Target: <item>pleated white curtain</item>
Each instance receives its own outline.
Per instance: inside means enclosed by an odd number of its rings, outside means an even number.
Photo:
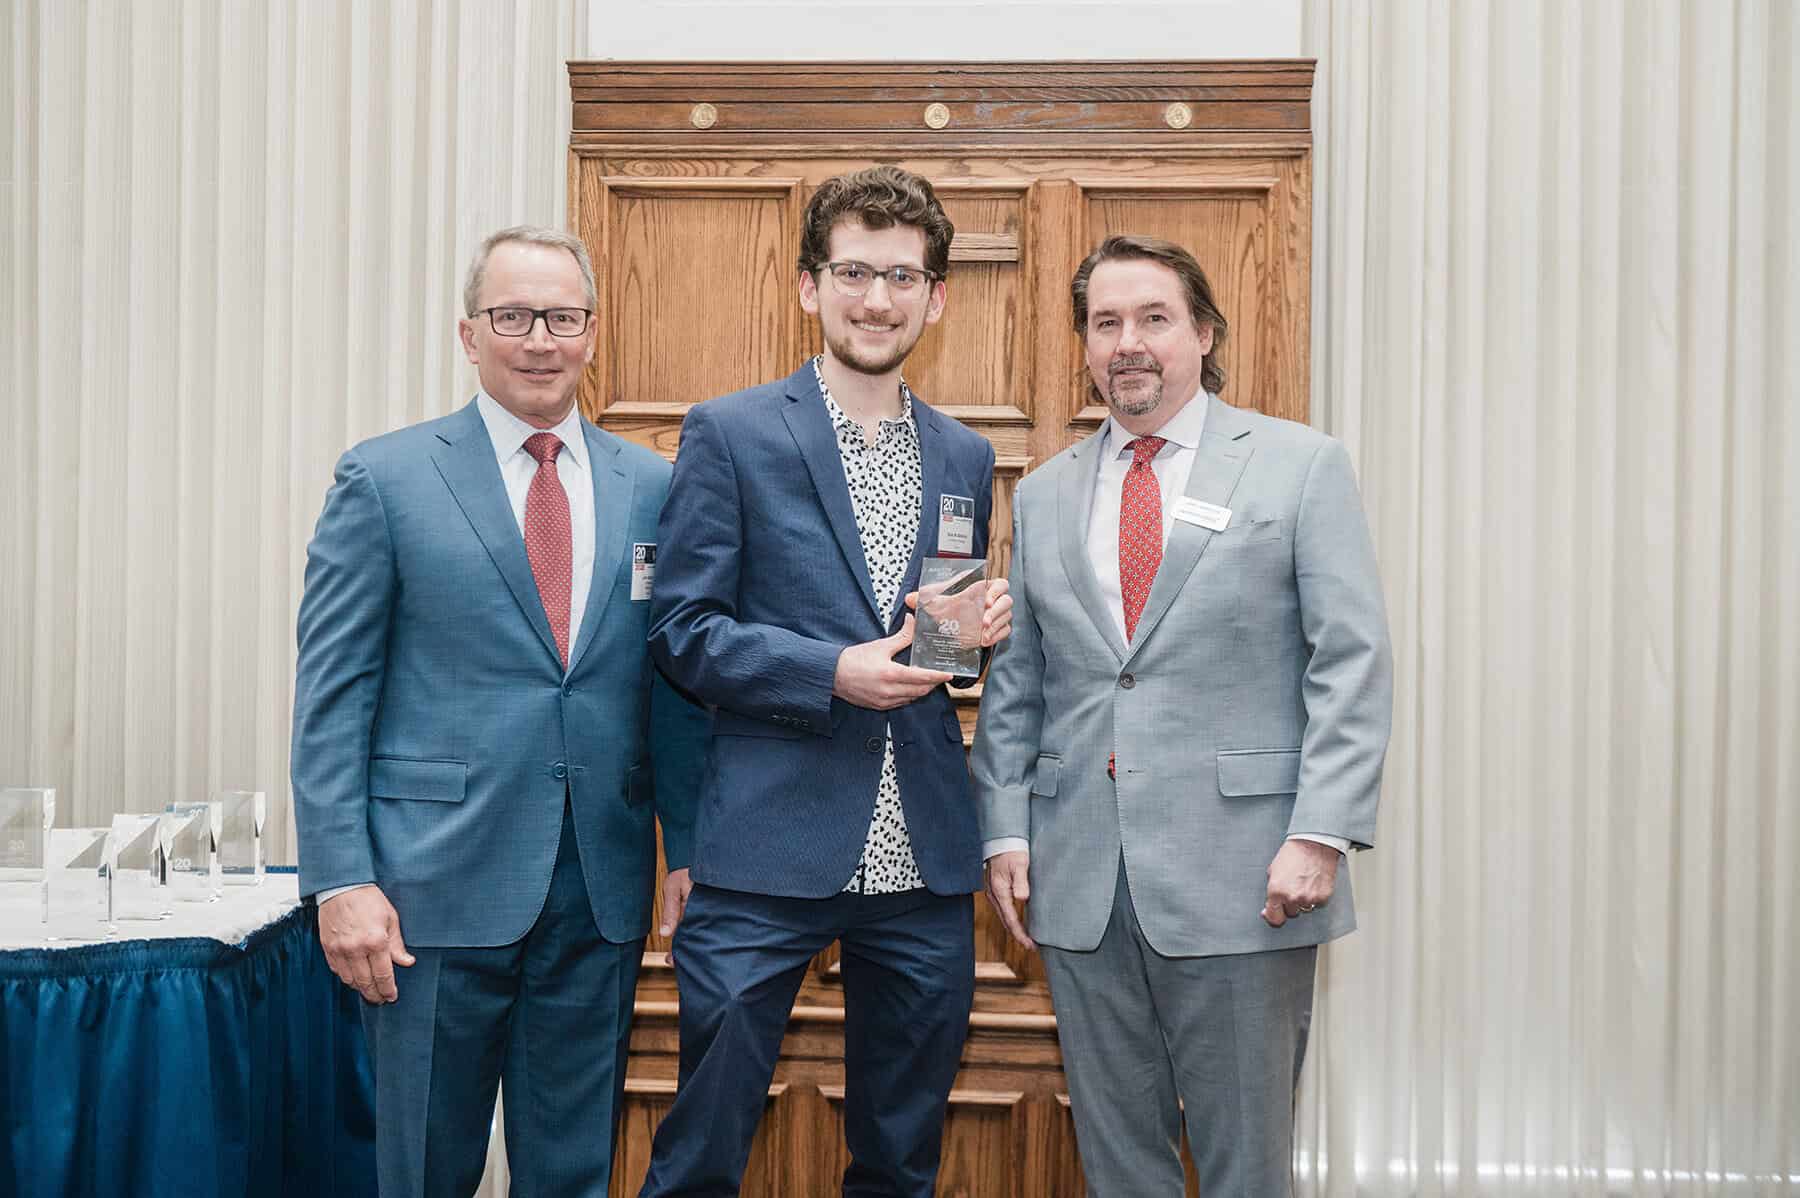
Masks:
[[[1382,562],[1396,647],[1398,701],[1377,852],[1355,862],[1362,928],[1328,953],[1301,1107],[1301,1192],[1334,1195],[1800,1195],[1800,390],[1800,6],[1781,0],[1477,0],[1310,3],[1306,52],[1317,55],[1314,412],[1356,455]]]
[[[12,97],[0,136],[0,781],[58,788],[59,824],[87,825],[221,787],[263,787],[274,801],[272,861],[294,860],[286,788],[294,631],[305,549],[338,453],[356,439],[450,410],[475,386],[454,339],[463,266],[482,234],[512,222],[564,223],[569,110],[565,63],[584,44],[588,5],[578,0],[166,0],[133,4],[40,0],[8,4],[0,14],[0,93]]]

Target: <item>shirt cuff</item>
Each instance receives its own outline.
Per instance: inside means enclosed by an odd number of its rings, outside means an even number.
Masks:
[[[352,890],[375,886],[374,882],[365,882],[321,890],[316,893],[315,898],[316,903],[320,905],[337,896]]]
[[[1286,837],[1290,840],[1306,840],[1322,844],[1336,849],[1340,854],[1347,855],[1350,847],[1350,841],[1346,838],[1324,834],[1297,833]]]
[[[983,855],[984,861],[1004,852],[1029,850],[1029,839],[1022,837],[1000,837],[986,840],[983,846]]]

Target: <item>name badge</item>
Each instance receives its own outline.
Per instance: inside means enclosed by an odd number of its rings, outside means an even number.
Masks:
[[[971,556],[973,552],[974,503],[972,498],[945,494],[941,496],[937,543],[937,556]]]
[[[1186,496],[1177,502],[1173,514],[1174,519],[1197,525],[1215,532],[1223,531],[1229,523],[1232,510]]]
[[[654,580],[656,551],[657,547],[655,543],[633,543],[632,550],[631,601],[646,601],[650,599]]]

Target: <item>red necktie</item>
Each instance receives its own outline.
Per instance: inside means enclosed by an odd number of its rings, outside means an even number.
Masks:
[[[539,464],[527,491],[524,522],[524,537],[527,555],[562,663],[567,667],[572,567],[572,539],[569,503],[556,469],[556,457],[564,445],[554,434],[540,432],[527,438],[523,447]]]
[[[1127,641],[1132,639],[1162,558],[1163,516],[1159,485],[1152,469],[1151,461],[1166,443],[1164,438],[1146,435],[1128,443],[1134,455],[1123,483],[1119,520],[1119,573]]]

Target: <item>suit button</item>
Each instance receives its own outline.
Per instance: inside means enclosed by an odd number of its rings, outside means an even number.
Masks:
[[[1132,689],[1135,685],[1135,677],[1130,673],[1124,673],[1119,679],[1119,685],[1125,689]]]
[[[554,763],[552,772],[554,777],[558,779],[563,779],[567,777],[568,769],[565,763],[561,762]]]
[[[565,698],[572,697],[575,693],[575,688],[571,685],[565,685],[562,692]]]
[[[865,746],[866,751],[872,754],[881,752],[883,747],[883,738],[871,736],[865,740]]]

